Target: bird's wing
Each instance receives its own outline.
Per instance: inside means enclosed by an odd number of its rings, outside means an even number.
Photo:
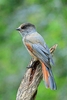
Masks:
[[[42,61],[44,62],[47,67],[50,67],[50,61],[49,52],[40,44],[32,44],[33,54],[37,57]]]

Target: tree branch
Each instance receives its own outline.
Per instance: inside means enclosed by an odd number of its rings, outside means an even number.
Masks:
[[[31,68],[27,69],[27,70],[22,80],[17,93],[16,100],[35,100],[36,94],[37,94],[37,90],[38,86],[42,79],[42,72],[41,65],[39,61],[33,62],[35,61],[31,61],[29,65]],[[53,54],[53,53],[57,47],[57,44],[52,47],[50,49],[51,54]]]

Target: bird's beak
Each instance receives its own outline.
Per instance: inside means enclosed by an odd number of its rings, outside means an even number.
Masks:
[[[17,31],[20,31],[20,28],[16,28]]]

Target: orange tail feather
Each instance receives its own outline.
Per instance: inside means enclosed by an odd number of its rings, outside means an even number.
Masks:
[[[42,66],[43,78],[45,81],[46,87],[49,88],[56,90],[54,89],[56,89],[56,85],[54,81],[53,75],[51,69],[48,70],[44,63],[42,62],[41,61]]]

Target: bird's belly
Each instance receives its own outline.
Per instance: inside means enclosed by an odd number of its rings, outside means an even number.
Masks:
[[[27,49],[29,53],[32,57],[34,60],[35,61],[39,60],[38,59],[32,52]]]

